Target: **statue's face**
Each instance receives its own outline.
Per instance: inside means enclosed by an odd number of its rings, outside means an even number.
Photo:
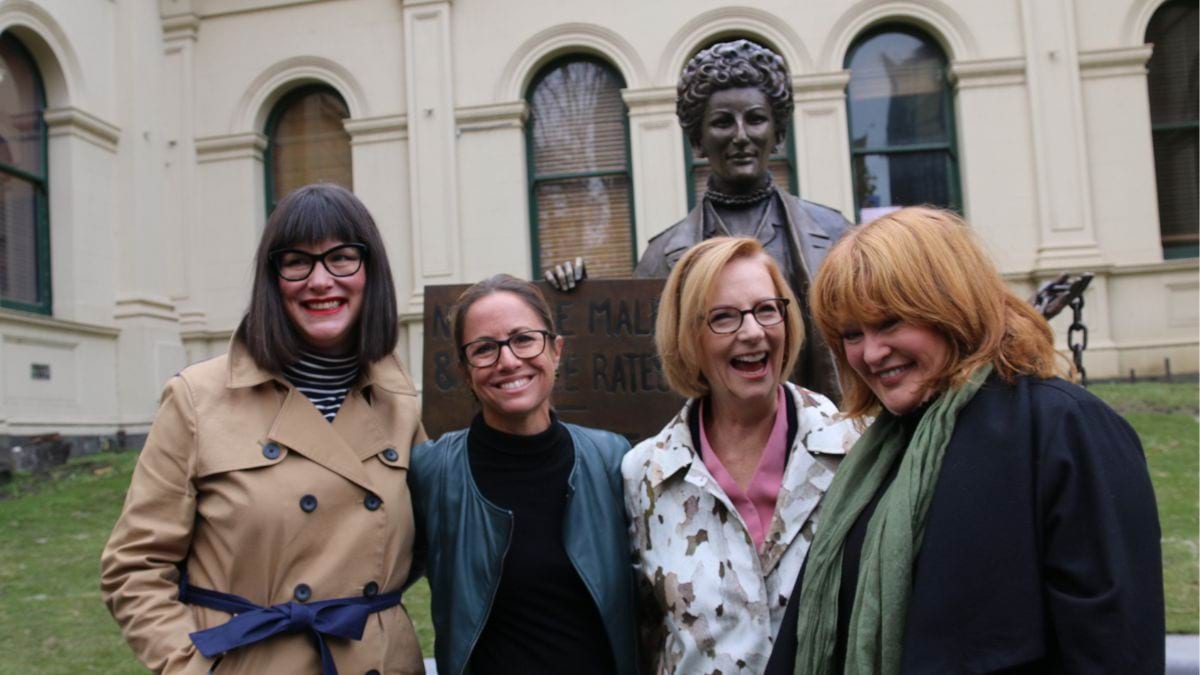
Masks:
[[[768,161],[776,142],[776,125],[767,96],[757,87],[741,87],[716,91],[707,102],[701,128],[700,146],[693,148],[696,155],[708,158],[714,178],[714,187],[722,193],[741,194],[755,190],[768,170]]]

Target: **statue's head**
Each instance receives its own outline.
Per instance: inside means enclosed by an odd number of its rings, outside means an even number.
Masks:
[[[761,91],[769,103],[773,117],[776,146],[784,139],[794,108],[791,80],[785,64],[779,55],[766,48],[744,39],[719,43],[701,51],[685,65],[678,84],[676,110],[680,123],[694,148],[701,145],[705,109],[711,96],[721,90],[752,87]]]

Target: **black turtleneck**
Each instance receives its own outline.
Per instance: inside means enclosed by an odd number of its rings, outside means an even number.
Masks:
[[[477,414],[468,433],[468,455],[472,475],[484,498],[513,514],[513,528],[500,579],[488,619],[470,657],[470,672],[480,675],[507,673],[614,673],[615,665],[600,613],[566,553],[563,541],[563,521],[568,499],[568,478],[574,465],[574,447],[569,431],[554,417],[548,430],[532,436],[513,435],[492,428]]]

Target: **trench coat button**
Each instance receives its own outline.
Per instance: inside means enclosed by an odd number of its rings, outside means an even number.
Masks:
[[[364,500],[364,505],[368,510],[373,511],[377,510],[381,506],[382,500],[378,496],[372,493],[368,493]]]
[[[389,462],[393,462],[397,461],[398,457],[398,452],[393,448],[387,448],[383,453],[384,459]]]
[[[307,602],[311,597],[312,590],[307,584],[301,583],[294,588],[294,598],[300,602]]]
[[[268,443],[262,447],[262,453],[264,457],[270,460],[276,460],[281,454],[281,449],[276,443]]]
[[[368,598],[373,597],[377,595],[379,590],[379,586],[377,582],[371,581],[364,586],[363,591],[363,595]]]
[[[310,494],[306,494],[299,501],[300,508],[306,513],[311,513],[318,507],[318,501],[316,497]]]

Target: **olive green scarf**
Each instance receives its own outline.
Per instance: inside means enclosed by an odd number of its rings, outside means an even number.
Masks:
[[[866,530],[849,630],[845,669],[846,675],[887,674],[899,673],[914,559],[921,546],[926,516],[942,463],[959,411],[970,401],[992,370],[990,363],[976,370],[965,384],[942,393],[924,414],[905,450],[906,435],[900,419],[884,411],[857,442],[840,467],[822,502],[817,530],[807,558],[799,605],[798,640],[795,671],[797,675],[832,675],[837,628],[838,599],[845,536],[881,486],[898,456],[904,454],[895,478],[881,498]]]

